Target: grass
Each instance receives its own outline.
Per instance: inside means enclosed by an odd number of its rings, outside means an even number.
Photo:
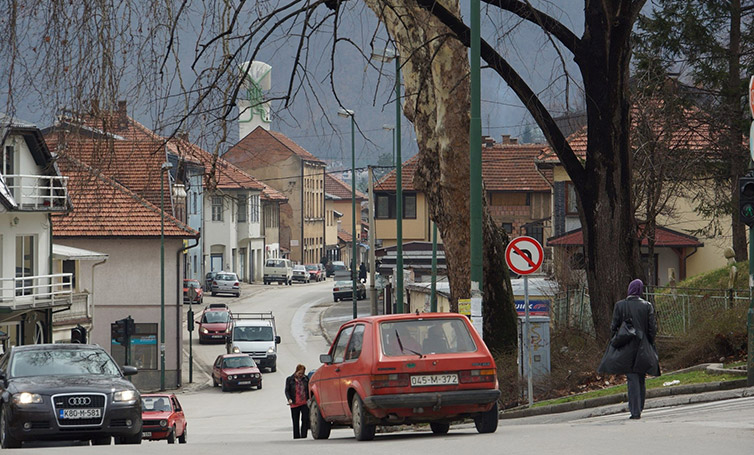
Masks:
[[[705,371],[692,371],[681,373],[664,375],[654,378],[648,378],[646,382],[646,389],[651,389],[664,388],[663,383],[677,380],[681,382],[675,385],[685,385],[712,382],[719,382],[737,379],[741,379],[742,375],[735,375],[727,374],[717,375],[710,374]],[[559,404],[625,393],[627,392],[627,386],[624,384],[607,388],[554,399],[535,403],[533,407]]]
[[[678,283],[676,288],[721,289],[728,289],[730,269],[729,264],[718,269],[705,273],[690,277]],[[748,275],[749,265],[748,261],[743,261],[735,264],[737,268],[737,272],[735,282],[733,287],[739,289],[745,289],[748,285]]]

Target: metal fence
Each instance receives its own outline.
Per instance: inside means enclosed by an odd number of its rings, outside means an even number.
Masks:
[[[661,287],[647,286],[643,297],[654,304],[658,327],[658,334],[664,336],[676,336],[684,334],[695,325],[732,309],[740,309],[748,306],[751,292],[747,289],[702,289]],[[553,298],[551,313],[552,322],[556,326],[576,328],[588,333],[594,333],[588,290],[583,287],[559,292]]]

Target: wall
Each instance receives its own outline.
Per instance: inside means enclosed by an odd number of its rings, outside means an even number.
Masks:
[[[324,222],[325,208],[323,203],[324,197],[324,177],[322,165],[313,165],[303,161],[304,187],[304,225],[303,229],[304,233],[303,246],[303,257],[300,252],[297,262],[302,263],[318,263],[323,254],[324,239],[325,227]],[[296,250],[292,248],[292,260],[294,257],[293,252]],[[297,234],[293,233],[294,239]]]
[[[416,219],[403,219],[402,227],[403,231],[403,239],[404,243],[410,241],[432,241],[431,236],[431,223],[429,219],[429,215],[426,198],[423,193],[416,193],[417,216]],[[375,223],[376,239],[381,239],[384,247],[396,245],[397,233],[397,224],[396,219],[379,219],[375,218]],[[442,242],[439,238],[438,232],[438,242]]]

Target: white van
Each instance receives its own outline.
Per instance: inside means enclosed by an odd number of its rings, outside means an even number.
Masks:
[[[266,313],[233,313],[232,318],[233,326],[231,335],[228,340],[226,347],[228,353],[242,353],[250,355],[254,360],[260,369],[269,368],[271,372],[276,372],[277,346],[280,342],[280,336],[277,335],[274,316],[271,311]]]
[[[265,263],[263,277],[263,281],[265,285],[275,282],[291,285],[293,272],[292,269],[292,264],[290,260],[277,258],[266,259]]]

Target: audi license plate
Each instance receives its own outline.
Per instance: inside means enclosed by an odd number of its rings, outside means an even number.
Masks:
[[[458,378],[457,374],[435,374],[433,375],[421,375],[411,376],[411,386],[427,386],[450,385],[458,385]]]
[[[99,408],[89,408],[85,409],[59,409],[59,418],[64,419],[81,419],[100,418],[102,410]]]

